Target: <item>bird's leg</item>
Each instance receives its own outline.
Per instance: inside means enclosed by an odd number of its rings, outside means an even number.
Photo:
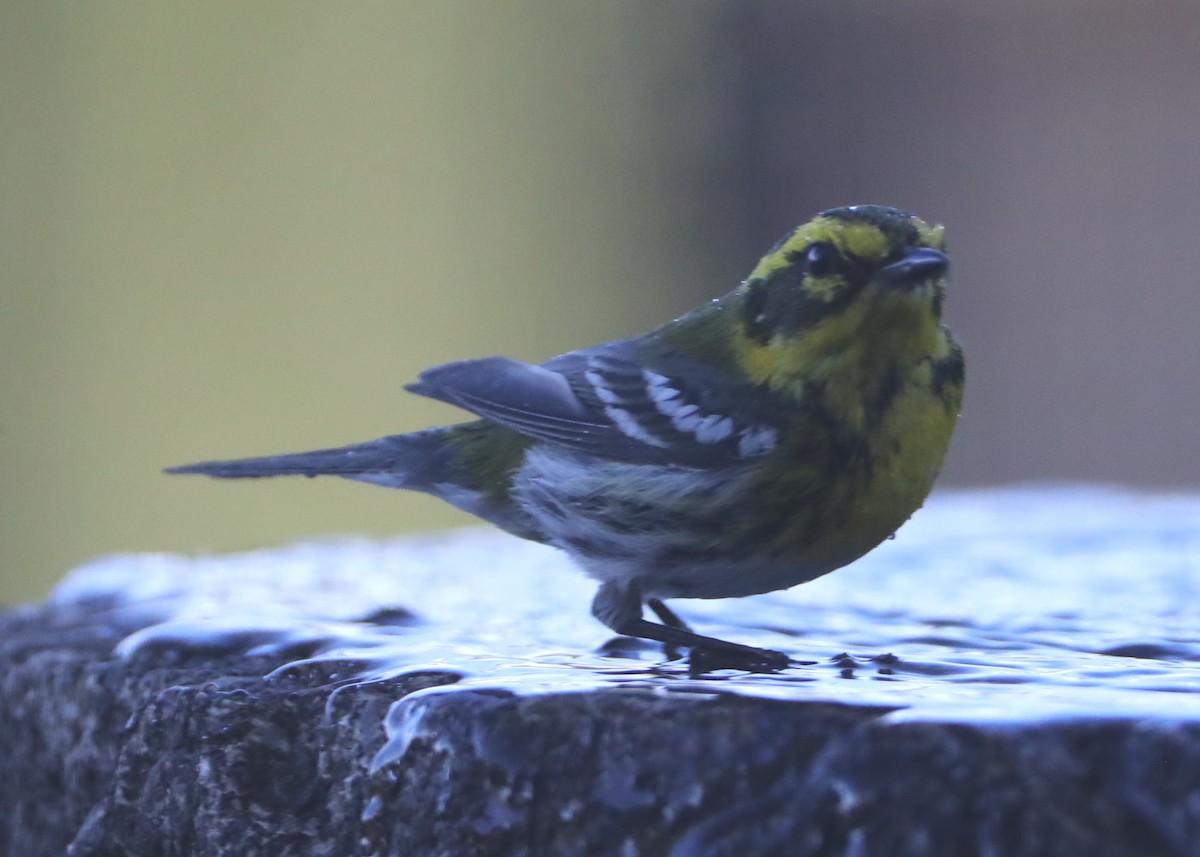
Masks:
[[[649,598],[646,603],[662,622],[666,626],[690,632],[692,631],[689,625],[683,620],[661,600],[656,598]]]
[[[701,658],[709,669],[731,668],[757,672],[783,670],[792,660],[782,652],[748,646],[698,634],[684,628],[653,623],[642,618],[642,598],[636,587],[607,582],[602,585],[593,602],[592,609],[593,615],[606,626],[620,634],[652,640],[674,646],[692,648],[692,661],[702,652]],[[679,621],[659,600],[658,605],[670,616]],[[661,612],[651,604],[653,610],[662,617]]]
[[[655,598],[649,598],[646,602],[665,626],[679,629],[691,633],[692,629],[674,611],[667,607],[662,600]],[[669,660],[679,660],[682,656],[678,648],[669,644],[664,644],[665,652]]]

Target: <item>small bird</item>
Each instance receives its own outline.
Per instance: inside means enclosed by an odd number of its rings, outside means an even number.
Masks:
[[[166,471],[235,478],[327,475],[432,494],[517,536],[562,548],[599,584],[592,615],[615,632],[684,648],[720,667],[776,672],[792,662],[786,654],[695,634],[663,601],[669,598],[734,598],[788,588],[852,563],[894,533],[924,502],[939,472],[960,410],[965,371],[961,347],[940,320],[948,265],[943,229],[892,207],[862,205],[826,210],[782,238],[734,291],[646,334],[566,353],[538,365],[503,357],[464,360],[426,370],[406,390],[460,407],[481,419],[327,450],[180,466]],[[663,624],[642,617],[648,605]]]

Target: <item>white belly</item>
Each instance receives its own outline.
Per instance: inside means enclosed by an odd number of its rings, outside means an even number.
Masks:
[[[587,573],[602,582],[635,583],[645,597],[674,598],[714,598],[737,597],[792,587],[833,569],[755,554],[756,545],[736,543],[738,502],[751,475],[746,468],[702,470],[586,460],[572,452],[543,447],[530,450],[513,486],[517,501],[550,543],[572,555]]]

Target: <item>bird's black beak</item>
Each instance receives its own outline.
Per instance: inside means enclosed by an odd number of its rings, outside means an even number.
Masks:
[[[948,271],[949,259],[945,254],[930,247],[909,248],[900,259],[885,266],[879,271],[878,276],[883,282],[900,287],[912,286],[930,279],[942,276]]]

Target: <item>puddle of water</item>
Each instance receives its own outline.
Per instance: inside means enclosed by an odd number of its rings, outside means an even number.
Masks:
[[[376,763],[396,757],[419,726],[419,698],[470,688],[529,694],[630,686],[665,693],[730,693],[774,699],[831,701],[896,708],[889,718],[1011,723],[1050,718],[1113,717],[1200,719],[1200,499],[1073,486],[1043,486],[940,494],[890,541],[852,566],[786,592],[735,600],[672,602],[700,632],[786,652],[809,665],[766,676],[727,671],[689,679],[684,662],[668,662],[655,644],[613,639],[588,613],[595,586],[556,551],[485,530],[383,542],[356,540],[301,544],[284,549],[217,557],[138,555],[99,560],[74,571],[51,596],[57,602],[85,601],[144,618],[144,626],[119,644],[121,656],[156,648],[275,655],[288,661],[275,675],[312,665],[348,664],[352,681],[372,681],[417,672],[440,671],[459,677],[454,683],[413,693],[389,715],[390,743]]]

